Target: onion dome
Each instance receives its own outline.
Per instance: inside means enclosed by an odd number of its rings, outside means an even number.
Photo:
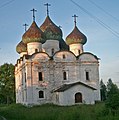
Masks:
[[[60,28],[61,27],[56,26],[52,21],[49,16],[47,16],[44,22],[40,27],[40,28],[44,33],[46,39],[49,40],[47,39],[54,40],[58,40],[62,39],[62,32]]]
[[[27,45],[25,43],[24,44],[22,40],[16,47],[16,50],[19,54],[23,52],[27,52]]]
[[[24,34],[22,37],[22,39],[24,43],[37,42],[44,43],[45,42],[43,32],[40,30],[35,21],[34,20],[30,27]]]
[[[62,38],[59,42],[60,51],[61,50],[69,50],[69,47],[63,39]]]
[[[67,45],[79,43],[81,44],[85,44],[87,41],[87,40],[86,36],[82,33],[81,33],[77,27],[78,26],[75,26],[72,32],[66,37],[66,41]]]

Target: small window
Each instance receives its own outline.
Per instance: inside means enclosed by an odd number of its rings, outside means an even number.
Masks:
[[[66,72],[63,72],[63,79],[66,80],[67,80],[67,76]]]
[[[89,80],[89,72],[86,71],[86,80]]]
[[[67,58],[66,57],[63,53],[63,59]]]
[[[38,51],[38,49],[35,49],[35,53],[39,52]]]
[[[78,50],[78,54],[80,55],[80,50]]]
[[[43,81],[43,79],[42,72],[39,72],[39,81]]]
[[[43,91],[39,91],[39,98],[44,98],[44,92]]]
[[[52,56],[54,53],[54,48],[52,48],[51,50]]]
[[[26,71],[25,73],[25,84],[26,82]]]

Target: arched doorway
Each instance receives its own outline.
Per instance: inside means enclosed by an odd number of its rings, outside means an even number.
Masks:
[[[75,103],[82,103],[82,94],[79,92],[75,94]]]

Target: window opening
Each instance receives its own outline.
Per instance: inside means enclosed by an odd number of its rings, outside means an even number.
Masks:
[[[86,80],[89,80],[89,72],[86,71]]]
[[[67,80],[67,77],[66,74],[67,76],[66,72],[63,72],[63,79],[66,80]]]
[[[52,55],[54,54],[54,48],[51,49]]]
[[[39,52],[38,51],[38,49],[35,49],[35,53]]]
[[[44,92],[43,91],[39,91],[39,98],[44,98]]]
[[[39,81],[43,81],[43,79],[42,72],[39,72]]]
[[[80,50],[78,50],[78,54],[80,55]]]
[[[82,103],[82,94],[80,93],[76,93],[75,96],[75,103]]]
[[[66,57],[63,53],[63,59],[67,58]]]

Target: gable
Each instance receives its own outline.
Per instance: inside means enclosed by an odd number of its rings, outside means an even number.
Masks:
[[[85,53],[80,54],[78,59],[81,61],[93,61],[97,62],[98,60],[97,56],[93,55],[94,54],[87,52],[83,52]]]
[[[68,51],[58,51],[58,53],[57,51],[53,57],[54,61],[57,62],[72,62],[76,61],[76,57],[72,52]]]
[[[63,92],[71,88],[72,87],[77,86],[75,85],[80,85],[85,87],[89,89],[95,90],[97,89],[93,87],[81,82],[74,82],[76,83],[66,84],[65,84],[54,90],[52,91],[55,92]]]
[[[45,62],[49,60],[50,58],[48,54],[44,52],[39,52],[34,54],[33,54],[30,59],[33,60],[38,60],[40,62]]]

